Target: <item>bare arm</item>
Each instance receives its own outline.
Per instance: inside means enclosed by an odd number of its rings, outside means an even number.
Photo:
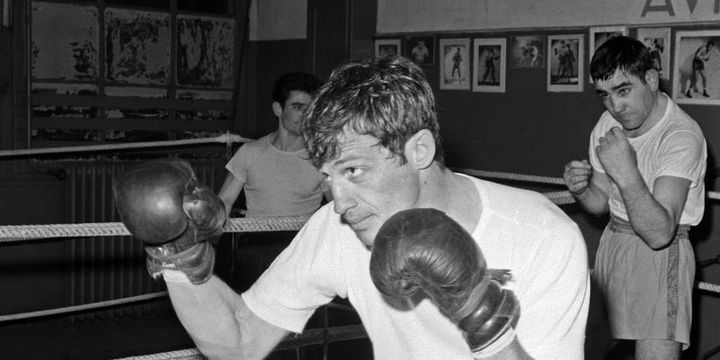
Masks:
[[[223,202],[225,205],[226,210],[226,214],[230,214],[233,205],[239,195],[243,189],[245,184],[244,182],[236,178],[232,173],[228,173],[220,190],[218,196]]]
[[[531,357],[525,350],[515,337],[512,342],[506,347],[499,352],[492,356],[486,359],[493,360],[531,360]]]
[[[634,230],[652,249],[659,249],[664,247],[672,241],[678,223],[689,191],[690,180],[669,176],[662,176],[656,179],[651,193],[638,168],[636,154],[622,131],[618,128],[614,128],[607,132],[605,137],[600,138],[597,148],[598,157],[612,179],[618,187],[627,211],[629,219]]]
[[[605,214],[609,211],[608,200],[609,179],[605,174],[593,172],[593,169],[587,160],[578,161],[576,160],[568,163],[565,167],[563,178],[568,189],[581,206],[588,212],[592,214],[599,215]]]
[[[214,275],[208,282],[198,285],[193,285],[182,278],[186,275],[179,272],[165,270],[165,276],[168,289],[173,306],[181,322],[192,338],[195,344],[202,353],[210,359],[237,359],[252,360],[265,358],[289,332],[268,323],[257,316],[248,308],[240,296]]]
[[[686,179],[668,176],[662,176],[655,180],[652,194],[647,186],[641,179],[618,185],[621,195],[625,204],[632,227],[651,248],[658,249],[665,247],[672,241],[686,201],[691,181]]]

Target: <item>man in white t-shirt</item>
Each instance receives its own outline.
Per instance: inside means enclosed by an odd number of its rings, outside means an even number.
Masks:
[[[272,93],[273,99],[272,108],[277,121],[277,129],[255,141],[243,144],[226,165],[228,173],[218,195],[224,202],[227,214],[231,214],[232,207],[242,191],[245,196],[246,217],[286,216],[309,215],[319,208],[323,199],[322,177],[308,159],[300,129],[301,117],[321,83],[314,75],[302,72],[292,72],[280,76],[274,83]],[[291,240],[295,232],[263,232],[259,233],[246,233],[234,238],[231,246],[221,243],[221,250],[231,253],[232,259],[226,279],[235,289],[246,290]]]
[[[154,257],[155,263],[166,264],[163,273],[176,313],[202,353],[211,358],[234,359],[263,359],[289,332],[300,333],[315,310],[337,296],[346,297],[357,311],[372,343],[375,359],[435,360],[440,359],[584,359],[584,341],[589,299],[589,281],[586,246],[580,231],[564,212],[541,194],[484,181],[452,172],[445,167],[434,96],[422,70],[408,59],[387,57],[379,59],[345,63],[336,69],[308,107],[303,127],[306,146],[312,163],[319,168],[333,194],[333,201],[316,212],[290,244],[250,289],[239,296],[203,266],[213,254],[192,257],[193,261],[178,261],[178,255]],[[498,307],[499,301],[486,293],[486,281],[473,288],[470,298],[457,298],[460,303],[481,305],[460,309],[462,319],[472,318],[475,326],[468,327],[466,322],[457,323],[444,315],[430,298],[416,298],[410,306],[399,306],[382,295],[373,284],[369,267],[372,247],[379,229],[394,213],[412,208],[432,208],[442,211],[470,234],[483,253],[489,268],[507,270],[511,276],[507,286],[519,302],[519,318],[514,327],[488,330],[499,317],[484,312]],[[470,337],[488,339],[482,348],[471,348]],[[516,313],[516,309],[500,309],[499,313]],[[429,246],[426,250],[433,254],[442,250]],[[482,272],[480,268],[468,267],[466,272]],[[205,243],[201,238],[188,252]],[[446,247],[456,246],[449,237]]]
[[[600,240],[593,273],[604,296],[613,339],[635,341],[635,359],[679,359],[681,348],[688,347],[692,313],[691,293],[694,281],[695,263],[692,246],[688,238],[688,229],[701,221],[704,209],[704,179],[707,155],[705,139],[699,125],[666,95],[659,91],[659,75],[648,49],[640,41],[627,37],[615,37],[600,46],[591,60],[590,70],[597,92],[606,109],[590,135],[589,160],[570,161],[565,168],[564,177],[567,187],[581,205],[591,214],[604,214],[610,211],[611,218]]]

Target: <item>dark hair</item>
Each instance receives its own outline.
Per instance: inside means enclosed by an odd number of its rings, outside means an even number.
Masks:
[[[316,167],[340,155],[339,140],[347,130],[360,135],[370,135],[378,140],[378,144],[386,148],[404,164],[407,160],[404,154],[404,146],[409,138],[421,130],[428,129],[434,137],[436,145],[435,159],[442,167],[444,162],[434,95],[430,86],[422,70],[410,60],[400,57],[389,56],[377,59],[349,61],[336,68],[308,107],[303,122],[303,132],[310,159]]]
[[[633,38],[625,36],[618,36],[610,39],[603,43],[596,51],[590,63],[590,73],[593,81],[601,81],[609,79],[619,70],[627,75],[632,75],[638,77],[644,84],[645,80],[645,75],[648,70],[654,69],[654,63],[648,48],[641,42]]]
[[[295,90],[304,92],[310,95],[313,95],[321,85],[320,81],[312,74],[301,72],[293,72],[284,74],[275,81],[272,92],[273,100],[277,102],[283,107],[291,91]]]

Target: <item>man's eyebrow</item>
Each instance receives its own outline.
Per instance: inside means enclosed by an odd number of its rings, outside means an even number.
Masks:
[[[609,89],[611,91],[615,91],[622,88],[632,85],[632,83],[628,81],[625,81]],[[609,91],[598,89],[596,89],[596,93],[599,94],[603,94],[608,92]]]
[[[631,82],[627,81],[625,81],[611,88],[611,90],[615,90],[632,85]]]

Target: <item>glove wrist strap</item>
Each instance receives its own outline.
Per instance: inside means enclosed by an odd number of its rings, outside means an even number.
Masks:
[[[173,252],[174,247],[170,248],[165,245],[157,247],[145,246],[145,250],[148,255],[146,263],[149,274],[156,279],[162,275],[162,271],[166,269],[171,270],[175,270],[183,272],[193,284],[200,284],[209,280],[213,272],[215,260],[215,252],[211,243],[207,241],[203,241],[179,252]]]

